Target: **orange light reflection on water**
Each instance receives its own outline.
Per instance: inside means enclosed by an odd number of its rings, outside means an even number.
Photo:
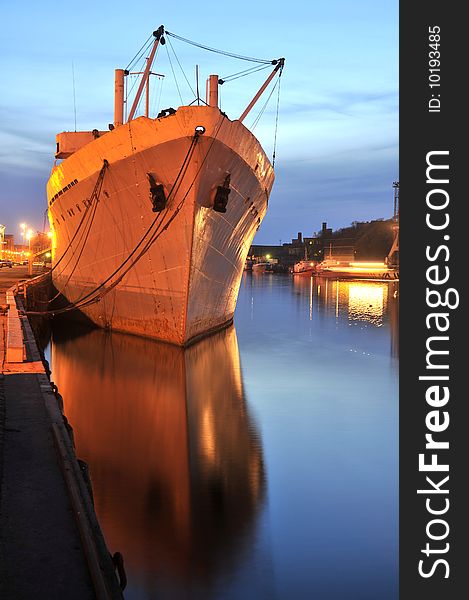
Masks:
[[[264,494],[264,471],[261,448],[245,403],[236,335],[233,327],[185,349],[125,335],[96,330],[74,338],[54,341],[52,360],[54,378],[65,400],[65,411],[74,428],[78,456],[90,464],[96,509],[109,548],[123,552],[128,570],[134,573],[160,572],[189,582],[194,576],[210,580],[222,565],[234,560],[241,542],[253,526]]]

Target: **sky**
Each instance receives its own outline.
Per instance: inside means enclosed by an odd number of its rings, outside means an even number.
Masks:
[[[289,241],[300,231],[307,237],[320,230],[322,222],[335,229],[360,221],[392,217],[393,205],[393,181],[398,180],[398,0],[293,0],[289,2],[237,0],[233,5],[218,1],[168,3],[76,0],[62,3],[30,0],[19,2],[1,0],[0,66],[2,75],[0,99],[0,222],[20,240],[19,223],[43,231],[46,201],[45,187],[54,159],[56,133],[69,130],[76,130],[105,129],[113,119],[114,68],[125,68],[149,36],[161,23],[171,32],[212,47],[254,57],[270,59],[285,57],[286,63],[281,80],[275,166],[276,178],[266,216],[254,242],[269,245]],[[173,40],[159,51],[153,69],[166,75],[162,85],[155,77],[151,106],[155,110],[181,104],[168,59],[169,52],[184,104],[194,99],[171,51],[173,49],[192,86],[196,63],[199,67],[201,84],[211,72],[225,77],[252,65],[210,53]],[[267,75],[268,70],[224,84],[221,91],[222,108],[231,119],[238,118]],[[273,153],[277,99],[276,89],[254,131],[270,159]],[[250,129],[269,94],[270,88],[244,122]]]

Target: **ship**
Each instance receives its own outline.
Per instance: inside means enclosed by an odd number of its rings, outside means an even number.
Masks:
[[[281,77],[284,58],[263,62],[272,66],[272,71],[239,118],[231,120],[219,107],[219,86],[224,82],[216,75],[210,75],[206,84],[206,100],[202,101],[197,91],[197,102],[160,111],[153,119],[148,112],[148,83],[156,51],[170,33],[161,25],[153,34],[151,49],[128,117],[124,118],[124,90],[128,69],[115,69],[114,122],[105,130],[62,132],[56,135],[55,162],[47,185],[48,213],[52,234],[52,283],[65,303],[59,311],[85,317],[99,327],[152,338],[183,346],[231,324],[246,259],[252,241],[266,213],[269,197],[274,181],[274,168],[258,140],[242,122],[275,76]],[[145,88],[147,96],[145,115],[135,116]]]
[[[315,271],[316,262],[314,261],[308,260],[304,259],[306,260],[301,260],[295,263],[292,270],[292,274],[294,275],[307,276],[311,276]]]
[[[399,280],[399,269],[379,261],[346,261],[336,260],[329,258],[321,262],[316,265],[314,275],[325,278],[340,279],[361,279],[387,281],[393,280],[394,281]]]

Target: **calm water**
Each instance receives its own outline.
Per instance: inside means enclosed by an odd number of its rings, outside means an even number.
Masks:
[[[129,582],[125,599],[237,599],[398,600],[398,312],[396,283],[341,282],[267,274],[244,274],[235,319],[235,326],[184,351],[135,337],[96,330],[71,334],[55,329],[50,350],[53,376],[65,401],[65,411],[74,429],[78,455],[89,463],[97,512],[110,552],[123,552]]]

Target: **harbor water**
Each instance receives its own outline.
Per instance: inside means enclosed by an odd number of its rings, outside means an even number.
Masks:
[[[398,599],[398,282],[340,281],[287,275],[244,273],[233,326],[186,349],[131,336],[55,322],[46,355],[74,432],[77,455],[89,464],[96,510],[109,550],[123,553],[128,582],[124,595],[127,600],[167,599],[392,600]]]

